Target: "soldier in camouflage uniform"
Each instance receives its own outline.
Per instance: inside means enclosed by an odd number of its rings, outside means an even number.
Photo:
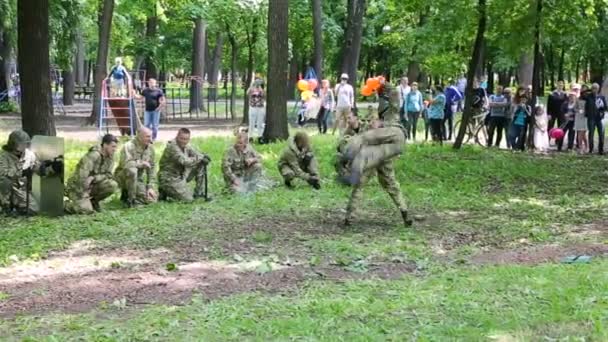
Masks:
[[[196,150],[189,144],[191,133],[187,128],[181,128],[178,132],[175,140],[169,141],[162,155],[159,165],[159,199],[162,200],[169,198],[179,201],[190,202],[197,198],[205,197],[204,188],[204,183],[206,175],[206,166],[210,163],[211,159],[206,155]],[[187,184],[195,179],[195,188],[194,192]]]
[[[154,187],[156,180],[155,164],[154,160],[155,156],[154,148],[151,144],[152,140],[152,132],[147,128],[143,127],[138,130],[136,137],[124,145],[120,152],[119,163],[117,168],[114,173],[115,178],[121,190],[121,200],[129,207],[140,204],[148,204],[156,202],[157,196]]]
[[[0,209],[5,213],[10,215],[15,214],[36,214],[39,208],[38,204],[31,193],[31,186],[30,182],[33,173],[44,175],[55,173],[63,173],[63,162],[40,162],[35,155],[29,148],[31,141],[30,136],[25,132],[21,130],[11,132],[7,144],[3,146],[0,152]]]
[[[228,149],[225,153],[222,162],[222,173],[228,189],[234,193],[242,193],[253,192],[262,188],[263,178],[263,170],[261,157],[248,142],[248,135],[245,133],[238,133],[235,144]]]
[[[347,147],[351,138],[364,131],[365,121],[351,112],[348,117],[346,131],[345,129],[343,136],[339,137],[335,162],[335,169],[337,173],[337,181],[350,186],[351,161],[346,158]]]
[[[402,153],[405,140],[405,132],[399,122],[399,91],[388,87],[391,105],[384,116],[384,122],[375,121],[371,123],[369,130],[353,138],[349,141],[346,155],[347,159],[352,160],[351,181],[353,189],[346,211],[345,226],[351,225],[354,215],[361,200],[363,187],[376,171],[379,183],[387,192],[401,213],[405,226],[411,226],[412,220],[408,218],[408,213],[406,204],[401,193],[400,186],[395,177],[393,159]]]
[[[299,178],[309,183],[314,189],[320,189],[320,179],[318,165],[311,149],[308,135],[304,132],[299,132],[293,137],[289,138],[288,145],[283,151],[278,163],[279,171],[283,178],[286,186],[289,188],[293,188],[292,182],[294,178]]]
[[[90,214],[101,211],[100,202],[117,191],[118,185],[112,174],[114,166],[114,156],[117,149],[118,141],[116,137],[110,134],[106,134],[103,138],[100,146],[95,146],[90,148],[88,153],[80,160],[68,181],[66,191],[68,199],[66,203],[66,211],[75,214]]]

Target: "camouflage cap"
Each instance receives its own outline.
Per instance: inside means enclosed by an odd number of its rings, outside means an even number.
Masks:
[[[25,131],[21,130],[17,130],[10,133],[7,144],[5,147],[6,150],[14,150],[18,145],[23,144],[29,144],[31,143],[31,139],[30,137]]]

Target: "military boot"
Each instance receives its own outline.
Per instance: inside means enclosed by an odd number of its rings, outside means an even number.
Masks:
[[[126,203],[128,200],[128,194],[127,190],[122,189],[121,194],[120,201],[124,203]]]
[[[97,212],[101,212],[101,208],[99,202],[95,200],[92,200],[91,203],[93,210]]]
[[[408,211],[406,210],[401,210],[401,214],[404,222],[404,226],[407,227],[411,227],[413,223],[412,219],[409,219],[408,216]]]
[[[285,179],[284,183],[287,188],[292,190],[293,188],[294,190],[294,187],[291,182],[291,180]]]
[[[168,196],[167,195],[165,192],[159,189],[159,195],[158,200],[161,201],[166,201]]]

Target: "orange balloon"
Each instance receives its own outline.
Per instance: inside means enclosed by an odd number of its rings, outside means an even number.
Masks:
[[[298,89],[303,92],[303,91],[307,91],[309,86],[308,81],[307,81],[303,79],[298,81],[297,86]]]
[[[361,95],[366,96],[364,97],[371,96],[373,94],[373,90],[367,85],[365,85],[361,90]]]
[[[308,80],[308,90],[313,91],[317,88],[318,84],[318,81],[315,79],[312,79]]]
[[[368,78],[366,82],[366,86],[370,88],[373,91],[377,89],[379,87],[380,83],[378,79],[376,78]]]

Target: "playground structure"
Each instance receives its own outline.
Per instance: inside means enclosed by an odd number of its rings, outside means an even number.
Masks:
[[[109,133],[110,129],[117,128],[121,135],[134,135],[136,127],[136,123],[137,117],[134,96],[135,92],[133,88],[133,83],[130,74],[127,74],[126,85],[126,97],[120,97],[112,96],[110,87],[108,84],[109,78],[105,78],[102,82],[101,105],[98,128],[98,133],[100,136],[106,133]],[[116,125],[110,124],[113,119]]]
[[[231,80],[225,77],[215,84],[211,84],[206,80],[199,77],[184,77],[171,82],[158,81],[159,87],[165,94],[166,102],[161,114],[161,121],[165,123],[170,121],[212,119],[233,120],[242,113],[243,101],[241,97],[237,97],[234,108],[231,108],[230,87]],[[132,128],[137,129],[137,120],[141,118],[134,113],[143,113],[144,102],[135,99],[135,94],[140,93],[146,86],[146,70],[129,71],[128,92],[128,97],[112,97],[109,90],[110,83],[107,78],[102,85],[101,104],[101,114],[98,120],[98,130],[100,134],[114,128],[118,128],[122,134],[130,134],[132,123],[136,125]],[[94,97],[94,84],[79,84],[74,87],[75,101],[75,106],[63,106],[63,82],[61,69],[52,68],[50,74],[51,78],[52,96],[53,107],[56,115],[82,115],[87,113],[86,104],[92,105]],[[10,90],[0,93],[0,99],[8,99],[19,107],[21,98],[18,75],[16,75]],[[198,88],[200,95],[194,99],[202,102],[191,105],[191,90],[193,86]]]

